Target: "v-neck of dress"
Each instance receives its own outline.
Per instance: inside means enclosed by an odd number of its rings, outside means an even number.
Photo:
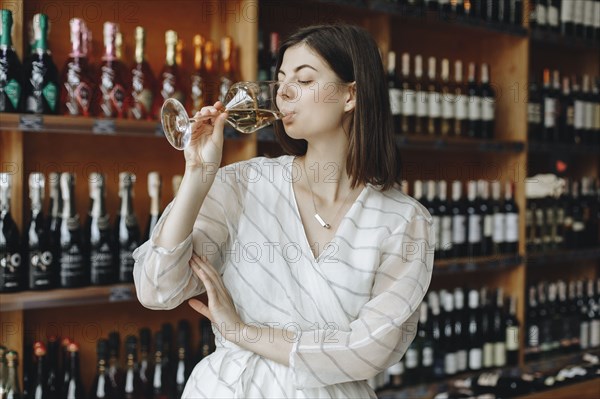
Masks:
[[[293,185],[294,178],[289,178],[289,186],[290,196],[292,200],[293,207],[301,227],[301,231],[304,241],[304,251],[307,251],[310,257],[313,262],[319,264],[325,251],[325,248],[320,252],[318,257],[316,258],[311,248],[302,219],[297,202],[295,192]],[[325,245],[326,248],[329,245],[334,244],[347,217],[353,212],[356,205],[366,193],[368,189],[369,183],[366,183],[362,190],[340,221],[333,237],[330,242]],[[291,166],[295,157],[294,155],[289,155],[289,163],[286,164]],[[294,176],[291,173],[290,176]]]

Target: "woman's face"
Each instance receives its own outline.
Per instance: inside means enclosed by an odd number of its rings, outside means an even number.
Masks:
[[[289,48],[285,51],[278,75],[279,86],[276,101],[278,108],[287,115],[282,120],[287,134],[294,139],[308,139],[314,136],[342,132],[342,116],[354,108],[354,98],[351,94],[351,86],[341,81],[320,56],[303,43]]]

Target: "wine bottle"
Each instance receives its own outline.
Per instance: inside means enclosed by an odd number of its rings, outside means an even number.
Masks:
[[[442,321],[440,315],[440,301],[437,292],[432,291],[429,292],[427,301],[430,309],[431,325],[430,336],[432,337],[433,345],[433,378],[435,379],[444,378],[445,374],[445,360],[446,354],[443,333],[444,335]]]
[[[536,5],[535,19],[536,23],[535,26],[539,29],[545,30],[549,27],[548,23],[547,14],[547,0],[537,0]]]
[[[195,113],[199,112],[203,106],[207,104],[205,89],[205,79],[204,59],[203,55],[205,42],[205,38],[201,35],[195,35],[193,39],[194,53],[194,71],[191,77],[191,87],[189,99],[189,111],[191,115],[195,115]],[[265,76],[262,80],[268,80]]]
[[[96,109],[95,114],[100,117],[107,118],[122,118],[126,117],[127,113],[129,80],[127,70],[117,55],[117,35],[119,32],[119,28],[117,24],[112,22],[104,22],[103,31],[105,51],[96,81],[98,82],[99,91],[95,105]]]
[[[417,334],[417,338],[419,351],[418,356],[420,362],[418,367],[419,379],[421,383],[433,380],[434,348],[434,344],[431,332],[431,325],[429,307],[426,300],[421,303],[419,327]]]
[[[152,374],[150,362],[150,348],[151,332],[149,328],[141,328],[139,332],[140,340],[140,362],[139,373],[142,386],[141,390],[146,398],[152,398]]]
[[[589,335],[589,347],[596,350],[600,345],[600,310],[599,308],[600,304],[596,303],[594,292],[594,280],[590,279],[587,282],[587,293],[588,313],[590,322],[589,326],[590,330]]]
[[[470,289],[468,295],[468,306],[469,308],[467,324],[468,334],[468,370],[475,371],[481,370],[483,363],[483,350],[484,340],[481,322],[481,310],[479,302],[479,292],[474,289]]]
[[[74,18],[70,20],[70,34],[72,47],[68,59],[65,64],[61,78],[62,85],[61,92],[61,103],[62,113],[66,115],[73,115],[90,116],[92,103],[94,92],[94,87],[90,73],[91,69],[88,60],[88,41],[91,41],[90,33],[84,21],[79,18]]]
[[[469,346],[468,341],[466,317],[464,307],[464,293],[461,287],[456,287],[453,294],[454,298],[454,312],[452,316],[454,324],[454,334],[456,345],[456,350],[457,372],[460,373],[466,371],[468,366],[468,348]]]
[[[91,285],[102,285],[116,283],[116,271],[114,265],[114,246],[109,217],[106,211],[105,200],[105,176],[100,173],[95,173],[89,176],[91,187],[91,195],[93,199],[93,206],[90,214],[89,231],[86,235],[89,237],[90,263]]]
[[[446,376],[451,376],[457,373],[457,349],[455,345],[454,324],[453,319],[454,299],[452,295],[445,290],[441,290],[439,294],[442,304],[444,312],[443,311],[441,320],[442,338],[442,345],[444,353],[444,372]]]
[[[542,111],[543,119],[541,137],[544,142],[550,141],[552,139],[556,124],[555,116],[556,114],[556,101],[559,101],[555,96],[554,90],[552,89],[551,84],[550,69],[544,69],[543,74],[542,103]]]
[[[578,181],[572,181],[571,197],[571,201],[569,214],[572,219],[571,232],[569,241],[567,244],[568,248],[573,249],[579,249],[584,246],[585,238],[585,230],[584,213],[581,206],[580,195],[580,187]]]
[[[162,180],[160,174],[157,172],[150,172],[148,175],[148,192],[150,199],[150,212],[146,230],[145,235],[145,240],[149,240],[154,229],[161,215],[160,204],[162,184]]]
[[[47,378],[47,367],[46,348],[43,343],[38,341],[34,343],[35,371],[35,376],[32,382],[33,382],[30,392],[32,397],[36,399],[49,399],[53,397],[48,393]]]
[[[556,323],[555,327],[559,344],[559,349],[562,354],[567,354],[571,351],[572,335],[573,337],[571,326],[568,322],[571,316],[568,311],[567,288],[567,284],[563,281],[559,280],[557,283],[557,294],[558,298],[557,302]]]
[[[573,1],[563,1],[561,2],[560,17],[560,30],[562,35],[568,36],[572,36],[574,33],[574,6]]]
[[[169,399],[168,391],[169,372],[164,367],[163,339],[161,331],[156,332],[154,341],[155,345],[154,366],[152,387],[153,389],[152,399]]]
[[[480,137],[486,139],[491,139],[494,137],[496,101],[494,90],[490,84],[490,74],[488,64],[484,63],[481,67],[481,83],[480,87],[481,107],[481,120],[480,124],[481,128]]]
[[[560,142],[576,144],[574,132],[574,101],[571,93],[569,77],[564,76],[562,82],[562,87],[561,96],[559,102],[561,111],[559,123],[558,123],[560,135]]]
[[[456,100],[454,96],[454,90],[449,84],[450,68],[448,59],[444,58],[441,64],[441,82],[442,80],[440,97],[441,101],[441,111],[440,134],[443,136],[447,136],[454,135],[453,127],[455,126],[455,104]]]
[[[540,333],[539,318],[537,298],[537,292],[535,286],[530,286],[528,292],[528,305],[526,317],[526,326],[525,353],[524,353],[526,361],[534,361],[539,359],[541,354],[540,341]]]
[[[151,120],[153,117],[152,110],[156,81],[150,65],[146,59],[145,49],[146,39],[146,33],[144,27],[137,26],[135,30],[135,60],[131,70],[132,77],[131,92],[131,105],[129,108],[129,118],[137,120]]]
[[[12,30],[13,22],[12,11],[3,8],[0,12],[1,23],[0,42],[0,112],[22,112],[22,92],[23,88],[22,67],[19,59],[12,44]]]
[[[258,67],[257,80],[260,81],[266,81],[271,79],[270,72],[270,54],[267,47],[265,35],[263,30],[259,28],[257,39],[257,48],[258,52],[257,57],[257,63]]]
[[[462,197],[462,182],[458,181],[453,181],[452,186],[452,201],[450,210],[452,215],[452,256],[456,258],[465,256],[467,253],[466,243],[467,235],[467,231],[466,218],[467,220],[466,205]]]
[[[125,345],[126,347],[126,359],[125,382],[123,388],[123,397],[126,399],[141,399],[145,397],[144,393],[142,390],[142,382],[140,378],[137,360],[137,337],[130,335],[126,337]]]
[[[125,376],[119,362],[120,348],[120,334],[115,331],[109,333],[108,340],[108,354],[109,358],[108,369],[110,388],[114,393],[122,393],[124,390]]]
[[[529,92],[527,109],[528,129],[528,136],[529,140],[538,142],[542,140],[542,101],[541,96],[536,79],[534,78],[530,78]]]
[[[56,287],[57,263],[53,257],[42,211],[42,207],[44,195],[45,183],[44,175],[41,173],[31,173],[29,176],[29,196],[31,200],[31,215],[23,242],[26,246],[27,260],[27,265],[29,277],[28,287],[33,290],[38,289],[48,289]]]
[[[482,368],[488,369],[494,366],[494,360],[495,338],[493,332],[493,311],[492,300],[488,295],[488,291],[486,287],[481,287],[480,292],[481,320],[481,328],[484,341],[483,348]]]
[[[5,346],[1,345],[0,346],[0,396],[1,398],[4,393],[4,388],[6,384],[6,370],[7,372],[5,357],[7,350]]]
[[[80,367],[79,348],[78,344],[72,342],[67,347],[69,363],[64,367],[69,367],[69,378],[65,382],[62,392],[63,397],[67,399],[77,399],[85,397],[85,390],[80,375]]]
[[[56,265],[54,278],[56,283],[58,284],[59,278],[60,242],[60,229],[62,206],[63,208],[60,186],[60,174],[53,172],[48,174],[49,194],[50,203],[49,206],[49,214],[46,223],[46,230],[48,233],[49,244],[52,252],[53,259]]]
[[[493,308],[492,324],[494,345],[493,364],[496,367],[505,367],[506,363],[506,327],[504,315],[504,302],[503,289],[501,288],[496,289],[495,304]]]
[[[556,143],[560,142],[563,134],[560,129],[560,122],[564,111],[561,106],[562,105],[561,100],[562,93],[561,88],[560,75],[558,70],[554,70],[552,76],[552,95],[554,99],[554,121],[553,129],[549,138],[551,142],[552,141]]]
[[[453,252],[452,224],[453,218],[447,199],[447,184],[444,180],[438,182],[438,193],[439,197],[438,206],[436,212],[440,219],[440,228],[438,236],[439,246],[439,251],[436,251],[436,256],[441,259],[446,259],[451,257]]]
[[[45,384],[47,386],[49,398],[56,398],[60,393],[60,375],[58,362],[59,360],[59,355],[60,343],[56,336],[49,336],[47,343],[47,375]]]
[[[392,51],[388,52],[387,72],[388,94],[389,94],[390,110],[392,115],[395,132],[399,132],[400,128],[402,109],[402,94],[398,80],[396,76],[396,53]]]
[[[436,240],[435,249],[436,253],[439,253],[441,246],[441,241],[439,237],[441,230],[441,217],[437,213],[440,205],[440,201],[438,196],[436,194],[436,189],[437,185],[435,181],[431,180],[427,182],[427,190],[426,188],[428,210],[433,220],[434,230],[438,236]]]
[[[181,75],[175,59],[176,47],[178,36],[176,32],[172,30],[168,30],[165,34],[166,52],[166,60],[158,79],[158,90],[154,104],[154,114],[155,118],[160,120],[160,112],[164,101],[170,98],[174,98],[183,104],[184,104],[185,96],[183,88]]]
[[[86,259],[83,236],[79,217],[75,204],[75,175],[70,173],[62,173],[60,177],[61,190],[63,205],[60,228],[60,286],[66,288],[81,287],[87,285],[89,281],[88,269]]]
[[[583,90],[582,95],[585,109],[584,113],[585,117],[584,117],[582,141],[584,143],[593,145],[594,141],[594,108],[593,97],[591,91],[591,83],[590,76],[586,74],[583,77],[583,85],[582,83]]]
[[[23,398],[21,397],[22,392],[20,386],[18,374],[18,356],[17,352],[11,350],[7,352],[5,356],[7,368],[4,389],[3,398],[19,399]]]
[[[498,254],[502,253],[505,244],[506,226],[506,220],[502,202],[500,198],[501,192],[501,186],[499,181],[492,181],[492,202],[493,226],[493,233],[492,237],[493,247],[493,253]]]
[[[481,137],[481,107],[482,105],[480,93],[480,88],[476,81],[475,64],[471,62],[468,66],[468,85],[467,89],[468,99],[468,106],[467,137],[476,138]]]
[[[415,128],[414,133],[419,134],[423,134],[426,132],[427,122],[428,95],[426,86],[423,82],[423,67],[421,55],[415,55],[415,82],[414,86],[415,90]]]
[[[221,58],[220,56],[221,63],[219,85],[219,101],[225,104],[225,97],[229,89],[234,82],[233,66],[232,57],[234,51],[232,38],[228,36],[221,38]]]
[[[481,241],[481,250],[480,252],[482,256],[487,256],[493,254],[493,215],[491,205],[489,199],[489,182],[484,180],[479,180],[477,183],[477,189],[479,198],[478,207],[478,211],[482,218],[481,223],[482,238]]]
[[[97,359],[96,374],[93,380],[89,397],[92,399],[109,399],[117,396],[113,390],[112,392],[112,387],[107,369],[108,365],[108,341],[105,339],[99,339],[96,346],[97,350]]]
[[[175,367],[175,389],[176,397],[182,397],[185,385],[191,373],[190,354],[190,326],[188,320],[180,320],[178,324],[177,333],[177,363]]]
[[[198,354],[196,358],[198,362],[205,358],[207,356],[214,352],[215,348],[215,339],[210,320],[205,318],[201,318],[199,322],[200,340]]]
[[[596,0],[595,4],[594,5],[594,35],[596,42],[600,41],[600,1]]]
[[[140,232],[138,222],[133,207],[133,186],[137,177],[133,173],[127,172],[121,172],[119,175],[119,184],[120,210],[115,222],[115,235],[116,259],[118,259],[119,269],[119,282],[133,282],[133,271],[134,261],[132,255],[133,251],[140,245]]]
[[[584,231],[582,235],[582,240],[581,247],[589,247],[594,245],[593,239],[595,230],[595,227],[592,222],[594,213],[593,207],[597,206],[592,195],[592,179],[586,175],[581,178],[581,187],[580,204],[582,216],[582,222],[584,226]]]
[[[8,173],[0,173],[0,292],[13,292],[21,290],[25,287],[24,276],[24,271],[22,265],[20,242],[18,229],[11,215],[11,206],[12,174]]]
[[[458,137],[465,137],[467,134],[468,110],[468,101],[467,88],[463,83],[463,74],[462,61],[458,60],[455,63],[454,88],[454,96],[455,102],[454,113],[455,117],[453,131],[454,135]]]
[[[280,45],[280,36],[278,32],[271,32],[270,37],[270,79],[276,79],[276,68],[278,53]]]
[[[595,15],[594,11],[595,5],[595,0],[584,0],[584,18],[583,23],[584,27],[583,38],[591,42],[594,38],[595,29],[594,26],[594,19]]]
[[[400,132],[403,134],[415,133],[416,94],[415,89],[410,73],[410,56],[407,52],[402,54],[401,84],[402,104],[401,106],[402,112],[400,116],[401,119],[400,124]]]
[[[523,18],[523,13],[524,7],[523,0],[511,0],[511,14],[510,19],[511,23],[522,28],[524,19]]]
[[[32,53],[28,56],[24,64],[24,108],[25,112],[38,114],[56,114],[58,111],[58,72],[48,48],[47,39],[49,24],[48,17],[44,14],[35,14],[33,18],[33,27],[35,43],[32,49]]]
[[[427,135],[436,135],[440,133],[441,129],[441,89],[438,84],[436,76],[436,61],[435,57],[429,57],[428,62],[427,88],[428,96],[426,131]]]
[[[481,256],[482,240],[483,234],[482,230],[483,224],[482,216],[479,211],[479,200],[477,197],[477,181],[469,181],[467,184],[467,194],[466,211],[467,219],[466,223],[467,231],[467,242],[466,246],[467,256],[472,257]]]
[[[505,199],[503,205],[504,209],[503,210],[505,222],[504,248],[501,252],[509,254],[518,254],[519,234],[519,209],[513,197],[513,190],[514,184],[511,182],[505,182]]]
[[[407,385],[412,385],[419,382],[419,375],[421,371],[419,367],[421,362],[420,360],[421,350],[421,341],[418,333],[407,349],[402,361],[404,365],[403,378],[403,382]],[[422,330],[424,326],[419,322],[418,330]],[[422,302],[420,310],[422,316],[424,302]]]
[[[559,1],[561,0],[547,0],[546,15],[548,29],[554,32],[560,32],[559,13],[559,6],[560,8]]]
[[[567,322],[568,328],[571,334],[570,336],[571,340],[569,352],[577,352],[581,350],[580,341],[580,311],[577,302],[577,292],[576,281],[570,280],[568,286],[568,297],[567,310],[568,318]]]

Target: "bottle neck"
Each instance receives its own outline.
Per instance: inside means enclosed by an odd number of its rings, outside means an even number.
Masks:
[[[139,64],[143,63],[145,58],[144,49],[144,39],[142,38],[138,38],[137,40],[136,38],[135,55],[135,61],[138,65]]]
[[[175,60],[176,50],[176,45],[177,44],[173,43],[171,44],[167,44],[166,53],[166,65],[171,66],[177,65],[176,64]]]
[[[133,212],[132,199],[131,192],[131,188],[130,186],[126,186],[121,189],[121,202],[120,213],[121,217],[125,217],[131,215]]]
[[[11,48],[13,44],[12,43],[12,38],[11,34],[12,28],[12,21],[4,19],[2,22],[2,28],[0,31],[1,36],[0,37],[0,47],[3,48]]]

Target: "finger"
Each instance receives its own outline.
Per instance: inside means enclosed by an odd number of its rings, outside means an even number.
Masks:
[[[227,112],[224,112],[221,114],[215,119],[214,124],[213,135],[215,144],[222,146],[224,139],[224,127],[226,120],[228,116]]]
[[[217,101],[214,105],[215,108],[221,111],[223,111],[225,108],[224,104],[220,101]]]
[[[199,269],[198,274],[202,280],[206,289],[208,296],[209,302],[215,305],[219,302],[218,298],[219,292],[215,287],[213,282],[203,269]]]
[[[227,297],[228,292],[224,284],[221,276],[210,262],[206,258],[197,256],[198,255],[192,254],[192,259],[197,267],[198,271],[202,270],[211,281],[217,292],[220,297]]]
[[[207,305],[197,299],[191,299],[187,302],[193,309],[199,313],[200,313],[212,321],[212,315]]]

